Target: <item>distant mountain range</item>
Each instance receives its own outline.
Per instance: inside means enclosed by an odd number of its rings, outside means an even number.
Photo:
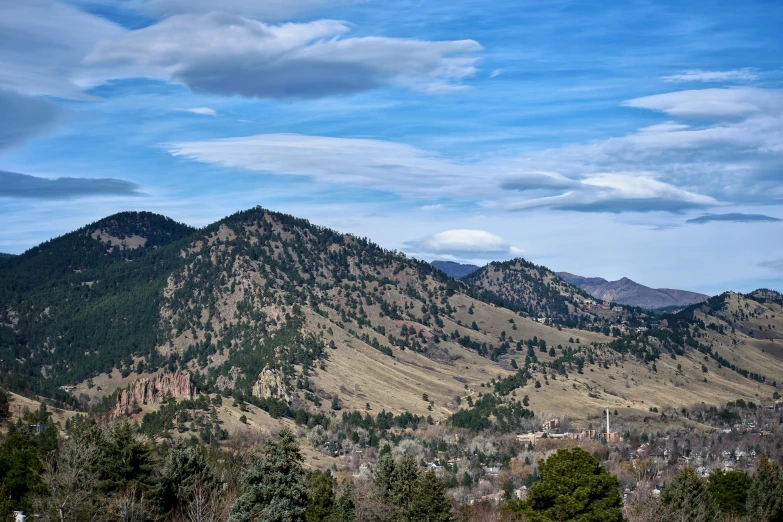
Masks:
[[[611,281],[598,277],[585,277],[565,272],[557,272],[557,276],[567,282],[584,290],[596,298],[621,304],[649,309],[656,309],[674,307],[684,307],[705,301],[710,297],[704,294],[681,290],[664,288],[654,289],[635,282],[625,277],[616,281]]]
[[[459,279],[468,275],[478,270],[481,267],[470,264],[465,264],[449,261],[436,260],[431,262],[431,265],[455,279]]]
[[[0,259],[14,257],[14,254],[12,254],[4,253],[0,252]]]

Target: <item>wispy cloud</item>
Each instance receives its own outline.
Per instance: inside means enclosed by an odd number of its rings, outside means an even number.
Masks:
[[[783,274],[783,258],[779,259],[764,261],[757,264],[762,268],[774,271]]]
[[[436,154],[405,144],[381,140],[311,136],[295,134],[263,134],[254,136],[167,144],[166,148],[174,155],[206,163],[212,163],[270,174],[308,177],[319,181],[386,190],[415,197],[448,194],[462,194],[477,181],[464,166],[440,157]]]
[[[524,200],[507,204],[507,210],[522,210],[544,207],[581,212],[601,212],[617,214],[627,212],[664,212],[681,213],[685,211],[713,206],[719,203],[713,198],[685,190],[641,174],[608,173],[599,175],[575,182],[574,189],[559,195]]]
[[[272,134],[172,144],[166,147],[172,154],[198,161],[280,175],[308,176],[320,181],[380,189],[416,198],[447,197],[476,202],[495,209],[526,210],[539,208],[600,213],[651,212],[681,213],[727,205],[777,203],[783,195],[779,174],[783,166],[783,146],[778,138],[783,132],[783,90],[752,88],[727,88],[679,91],[629,100],[625,106],[664,114],[676,119],[640,128],[633,132],[601,141],[545,149],[520,151],[517,155],[504,158],[478,158],[469,162],[393,141],[282,134]]]
[[[693,224],[704,224],[712,222],[723,222],[746,223],[773,222],[781,222],[781,219],[775,217],[759,214],[728,213],[724,214],[707,214],[687,220],[686,223]]]
[[[268,21],[287,19],[309,11],[346,4],[356,3],[364,0],[221,0],[219,8],[223,11]],[[216,3],[212,0],[136,0],[136,7],[153,16],[165,18],[174,15],[192,13],[208,13],[216,10]]]
[[[2,117],[0,121],[0,150],[17,144],[44,131],[53,125],[58,118],[60,111],[53,103],[47,100],[24,95],[9,91],[0,90],[0,113]]]
[[[0,198],[31,199],[41,199],[50,200],[105,196],[129,196],[133,197],[144,196],[137,184],[122,180],[107,178],[71,178],[65,177],[53,179],[42,178],[18,173],[0,171]]]
[[[718,71],[712,71],[697,69],[687,70],[681,73],[662,77],[663,80],[669,82],[749,82],[758,79],[759,75],[758,69],[754,68],[743,68],[734,70]]]
[[[99,41],[116,38],[126,31],[122,28],[100,17],[87,13],[69,5],[52,0],[26,0],[22,2],[4,1],[0,3],[0,88],[27,94],[83,99],[90,98],[83,93],[82,82],[87,75],[81,62]]]
[[[88,64],[101,70],[106,79],[144,77],[181,82],[196,91],[222,95],[280,99],[314,98],[365,91],[384,86],[403,86],[426,91],[441,91],[459,88],[461,81],[475,73],[476,53],[482,47],[474,40],[430,41],[384,37],[347,37],[350,27],[346,22],[330,20],[274,25],[234,15],[212,12],[203,15],[185,14],[170,17],[158,23],[101,43],[85,60]]]
[[[213,109],[208,107],[196,107],[192,108],[176,109],[179,111],[192,113],[193,114],[209,116],[216,116],[217,112]]]

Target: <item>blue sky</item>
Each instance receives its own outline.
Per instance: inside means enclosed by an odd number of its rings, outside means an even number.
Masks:
[[[120,210],[150,210],[199,226],[255,204],[290,213],[422,258],[482,262],[521,256],[554,269],[611,279],[626,276],[650,286],[684,288],[712,293],[768,287],[783,290],[783,4],[775,1],[711,2],[637,1],[600,2],[558,1],[443,2],[355,0],[69,0],[0,1],[0,251],[19,253],[36,244]]]

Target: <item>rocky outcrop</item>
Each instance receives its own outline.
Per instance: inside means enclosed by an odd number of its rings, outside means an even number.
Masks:
[[[130,411],[134,405],[154,404],[162,402],[168,396],[178,399],[193,399],[198,392],[196,387],[188,374],[183,373],[178,370],[174,373],[165,372],[152,379],[144,378],[134,381],[128,389],[123,390],[119,393],[116,406],[111,415],[118,416]]]
[[[222,375],[217,377],[215,385],[218,389],[222,390],[229,389],[234,389],[236,385],[236,381],[244,374],[239,367],[232,366],[227,375]]]
[[[273,398],[291,403],[291,397],[286,388],[282,373],[275,369],[265,368],[259,375],[259,377],[252,389],[252,395],[256,397],[266,399]]]

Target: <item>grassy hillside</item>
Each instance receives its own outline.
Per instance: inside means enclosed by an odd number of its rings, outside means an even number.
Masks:
[[[451,420],[464,428],[491,425],[513,430],[531,412],[520,403],[524,395],[535,413],[586,418],[609,406],[630,414],[643,414],[651,407],[678,407],[771,395],[773,381],[783,382],[776,344],[780,314],[779,294],[762,291],[720,312],[713,301],[658,320],[638,310],[599,304],[546,269],[520,260],[492,264],[457,282],[430,265],[383,249],[365,239],[341,234],[293,217],[257,208],[233,215],[198,232],[153,214],[119,214],[35,248],[0,270],[0,370],[4,385],[21,394],[52,397],[73,406],[108,395],[139,377],[179,368],[189,371],[203,393],[234,395],[272,418],[306,412],[328,416],[339,410],[404,413]],[[252,394],[262,371],[276,369],[289,401]],[[722,333],[698,314],[726,322]],[[72,395],[59,390],[65,384],[78,386]],[[716,335],[709,350],[705,336]]]

